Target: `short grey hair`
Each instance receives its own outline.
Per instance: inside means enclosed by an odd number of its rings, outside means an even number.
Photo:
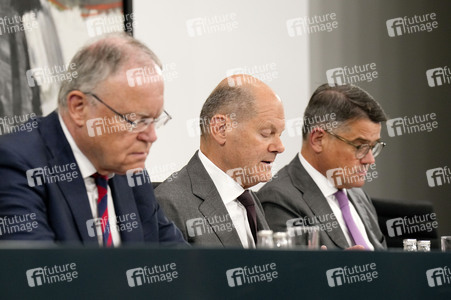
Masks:
[[[346,122],[359,119],[368,119],[375,123],[379,123],[387,120],[386,114],[380,105],[368,92],[357,86],[348,84],[337,86],[331,86],[327,83],[318,87],[313,94],[309,102],[304,114],[303,139],[305,140],[314,127],[317,127],[322,124],[321,119],[325,119],[325,117],[333,113],[335,117],[334,120],[340,126],[344,125]]]
[[[78,78],[74,78],[70,81],[63,81],[60,88],[58,96],[58,104],[59,108],[67,108],[67,103],[66,98],[69,93],[74,90],[88,91],[92,90],[109,77],[115,75],[126,63],[138,58],[142,58],[152,61],[162,69],[162,65],[156,54],[140,41],[125,33],[112,33],[104,35],[80,49],[71,60],[70,64],[75,66]]]

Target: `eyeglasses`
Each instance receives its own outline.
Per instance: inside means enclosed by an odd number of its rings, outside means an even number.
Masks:
[[[372,154],[374,158],[375,157],[379,155],[382,150],[386,145],[386,143],[384,142],[379,141],[377,142],[372,146],[368,144],[357,145],[346,139],[334,133],[329,131],[324,131],[331,135],[344,142],[356,148],[356,152],[355,155],[357,159],[361,159],[367,155],[370,150],[372,150]]]
[[[102,100],[96,95],[92,93],[88,92],[82,92],[87,95],[90,95],[100,102],[117,115],[130,124],[130,132],[141,132],[145,130],[153,123],[156,129],[157,129],[165,125],[168,121],[173,118],[164,110],[162,114],[157,118],[145,118],[135,121],[130,120],[124,115],[118,112]]]

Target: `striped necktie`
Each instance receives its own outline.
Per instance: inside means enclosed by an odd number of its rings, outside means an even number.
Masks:
[[[98,192],[97,208],[98,216],[101,226],[103,240],[103,244],[105,247],[109,247],[113,246],[111,233],[108,216],[108,198],[107,194],[108,188],[108,176],[104,176],[99,174],[100,173],[96,173],[92,175],[95,180]]]

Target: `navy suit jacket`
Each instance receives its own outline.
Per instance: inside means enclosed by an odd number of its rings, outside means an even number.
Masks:
[[[93,218],[84,182],[72,151],[59,122],[57,113],[53,112],[48,117],[34,119],[36,128],[29,132],[24,131],[0,137],[0,239],[13,240],[36,240],[80,244],[88,244],[99,245],[92,222]],[[166,217],[155,199],[150,180],[130,188],[125,175],[116,175],[108,181],[113,197],[115,212],[119,220],[118,227],[123,244],[151,242],[149,243],[186,243],[177,227]],[[46,167],[50,169],[55,166],[60,169],[68,169],[76,178],[69,179],[68,172],[60,172],[58,180],[48,180],[39,175],[39,169],[33,172],[28,170]],[[72,163],[73,169],[68,168]],[[110,221],[110,225],[115,223]]]

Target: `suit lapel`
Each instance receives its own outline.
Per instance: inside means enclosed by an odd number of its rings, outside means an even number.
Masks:
[[[70,182],[66,180],[62,180],[52,184],[57,184],[63,196],[70,208],[76,226],[83,242],[89,242],[98,243],[96,236],[89,236],[86,222],[93,218],[85,185],[78,166],[76,162],[69,144],[65,137],[58,119],[58,113],[54,112],[42,121],[41,134],[49,152],[52,157],[49,161],[49,167],[57,166],[61,167],[75,164],[76,167],[77,177]]]
[[[214,219],[215,216],[228,216],[228,212],[213,182],[201,162],[198,156],[198,152],[197,151],[187,166],[187,171],[192,183],[192,193],[204,201],[199,206],[200,213],[208,220]],[[227,231],[213,231],[224,246],[237,245],[242,245],[237,232],[235,228],[229,232]]]
[[[116,175],[111,179],[109,183],[114,201],[115,213],[118,221],[116,225],[119,226],[121,239],[122,242],[127,242],[131,241],[135,242],[144,241],[143,227],[139,216],[139,212],[135,201],[133,201],[134,195],[128,185],[127,180],[122,176]],[[126,230],[121,227],[136,221],[138,222],[138,226],[129,231]],[[136,214],[136,219],[130,220],[132,214]],[[110,222],[110,226],[116,223],[117,222],[111,223]]]
[[[312,211],[314,216],[330,216],[333,212],[321,191],[302,165],[297,155],[289,165],[288,172],[294,185],[303,195],[303,199]],[[342,231],[337,229],[338,230],[324,231],[336,245],[342,248],[346,248],[349,247],[348,243]],[[313,216],[307,216],[310,218]],[[327,223],[321,222],[323,224]]]

